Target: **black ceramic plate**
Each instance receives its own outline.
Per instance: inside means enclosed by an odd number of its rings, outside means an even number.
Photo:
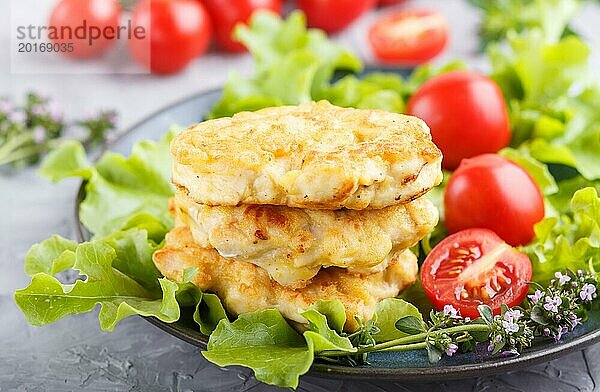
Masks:
[[[590,320],[557,343],[552,341],[539,342],[519,356],[503,358],[493,358],[477,353],[460,354],[450,358],[444,358],[438,366],[429,364],[425,351],[373,353],[369,356],[370,366],[360,367],[349,367],[320,363],[314,363],[310,373],[314,375],[344,377],[358,379],[384,379],[410,381],[419,381],[479,376],[519,369],[556,358],[600,341],[600,314],[594,313]],[[173,124],[184,126],[201,121],[205,114],[220,96],[220,90],[215,90],[196,95],[167,107],[151,115],[128,130],[114,143],[107,149],[127,155],[135,142],[146,139],[157,139]],[[170,325],[153,318],[145,318],[150,322],[170,334],[199,347],[205,348],[208,338],[199,332],[191,317],[191,312],[183,310],[181,320]],[[85,194],[83,183],[77,196],[75,218],[77,231],[80,241],[88,239],[90,235],[79,222],[78,207]]]

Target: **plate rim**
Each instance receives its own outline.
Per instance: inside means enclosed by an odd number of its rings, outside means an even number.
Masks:
[[[362,380],[381,378],[388,380],[400,380],[407,382],[434,381],[484,376],[496,374],[517,369],[524,365],[528,367],[549,361],[566,355],[600,342],[600,329],[595,329],[579,336],[568,342],[532,351],[527,350],[521,355],[474,363],[455,365],[442,365],[427,367],[400,367],[396,368],[370,367],[353,367],[315,362],[306,374],[312,376],[328,378],[333,375],[347,379]],[[106,151],[147,122],[158,116],[171,110],[191,100],[222,91],[223,87],[218,87],[200,91],[182,98],[151,112],[122,131],[109,143],[105,143],[94,155],[94,163]],[[179,339],[202,349],[206,349],[208,337],[199,333],[205,340],[187,335],[176,328],[172,324],[163,322],[156,318],[139,316],[154,326]],[[73,215],[75,227],[75,235],[78,242],[83,242],[89,240],[90,234],[80,221],[79,206],[85,194],[86,180],[82,180],[76,192]]]

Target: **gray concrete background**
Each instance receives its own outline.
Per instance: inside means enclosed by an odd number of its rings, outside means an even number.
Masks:
[[[23,272],[23,257],[29,247],[54,233],[73,238],[73,204],[77,181],[66,181],[58,185],[52,185],[36,176],[33,168],[16,173],[0,173],[0,335],[0,391],[60,391],[75,390],[98,391],[239,391],[243,390],[266,391],[275,389],[257,382],[246,368],[221,369],[203,360],[197,349],[159,330],[137,317],[126,319],[110,334],[99,331],[95,312],[62,320],[43,328],[30,327],[12,300],[14,290],[25,286],[29,281]],[[10,72],[9,38],[10,34],[9,1],[1,0],[0,8],[0,96],[20,97],[31,89],[53,96],[69,116],[105,108],[116,108],[120,114],[119,128],[124,129],[154,110],[191,94],[219,86],[226,80],[228,70],[233,68],[247,74],[252,71],[248,56],[227,56],[212,52],[193,63],[184,73],[171,77],[156,77],[148,75],[17,75]],[[554,361],[517,372],[488,377],[423,385],[352,382],[304,377],[299,390],[316,391],[380,391],[384,390],[415,391],[423,390],[436,391],[592,391],[600,388],[600,344]],[[474,67],[483,68],[486,64],[476,57],[477,42],[476,35],[477,13],[462,1],[456,0],[409,1],[414,6],[430,5],[442,10],[452,25],[452,39],[448,50],[437,62],[443,62],[453,58],[466,58]],[[576,20],[576,28],[593,42],[595,64],[600,64],[600,6],[588,3]],[[364,28],[376,15],[368,15],[353,27],[335,38],[370,61],[364,40]],[[106,62],[122,61],[127,52],[120,52]],[[33,14],[41,12],[38,8],[27,10]]]

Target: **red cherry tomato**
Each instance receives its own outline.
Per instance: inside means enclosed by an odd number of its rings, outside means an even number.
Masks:
[[[115,0],[61,0],[55,5],[50,16],[49,25],[51,29],[59,32],[58,36],[50,35],[51,40],[56,43],[68,45],[72,44],[73,50],[60,52],[74,58],[88,58],[100,56],[108,50],[116,41],[117,33],[121,11],[119,3]],[[78,26],[80,31],[87,30],[85,38],[77,38],[76,33]],[[74,35],[70,36],[66,33],[60,33],[68,26]],[[89,31],[94,30],[93,36]],[[85,23],[86,29],[82,27]]]
[[[133,29],[143,28],[146,33],[146,39],[128,39],[130,50],[134,59],[155,73],[166,74],[177,72],[184,68],[195,58],[201,55],[207,50],[211,36],[211,24],[208,14],[203,5],[194,0],[141,0],[135,6],[132,12],[132,21]]]
[[[452,170],[458,167],[462,159],[485,153],[496,152],[508,145],[511,137],[510,125],[507,108],[501,92],[496,83],[490,79],[477,73],[465,71],[453,71],[436,76],[425,83],[410,99],[407,106],[408,113],[424,120],[430,128],[433,140],[443,153],[443,167]]]
[[[501,305],[505,303],[508,307],[519,305],[524,299],[528,291],[527,282],[531,280],[532,266],[528,256],[507,244],[491,230],[477,228],[464,230],[449,236],[437,245],[426,258],[421,268],[421,280],[425,291],[437,310],[442,310],[447,303],[460,311],[463,317],[478,318],[477,306],[484,304],[490,306],[495,314],[500,313]]]
[[[337,32],[345,28],[365,12],[375,6],[377,0],[298,0],[297,5],[306,15],[309,26],[322,29],[329,33]]]
[[[399,4],[404,2],[407,0],[379,0],[378,3],[378,5],[382,6],[386,6]]]
[[[534,236],[533,226],[544,217],[544,204],[542,195],[538,186],[525,170],[511,161],[495,154],[485,154],[472,158],[463,160],[461,164],[450,178],[445,190],[444,202],[445,210],[445,225],[450,232],[455,232],[468,228],[478,227],[490,229],[511,245],[524,245],[530,242]]]
[[[424,10],[405,10],[383,16],[369,29],[368,38],[375,55],[381,62],[408,65],[418,65],[431,59],[440,53],[445,47],[448,41],[449,29],[447,22],[440,12]]]
[[[244,46],[238,42],[232,39],[233,30],[236,24],[240,22],[247,22],[254,11],[258,9],[267,9],[279,14],[281,13],[282,0],[202,0],[202,1],[210,15],[213,25],[217,44],[222,49],[232,52],[240,52],[245,50]]]

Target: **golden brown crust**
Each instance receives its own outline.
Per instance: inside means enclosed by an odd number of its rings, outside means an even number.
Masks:
[[[194,126],[175,137],[171,144],[171,151],[174,157],[172,181],[178,186],[185,188],[191,198],[196,202],[209,205],[269,204],[312,209],[338,209],[343,207],[353,209],[378,208],[404,203],[427,191],[441,181],[441,153],[433,143],[428,129],[423,121],[415,117],[375,110],[366,110],[336,107],[325,101],[291,106],[268,108],[253,112],[241,112],[230,118],[223,118],[207,121]]]
[[[418,269],[416,257],[408,250],[397,253],[384,271],[368,275],[353,274],[336,267],[321,270],[305,288],[295,290],[282,286],[270,279],[266,271],[250,263],[223,258],[213,249],[207,249],[196,245],[188,228],[184,226],[175,227],[167,236],[165,247],[154,254],[153,260],[160,272],[169,279],[181,281],[184,269],[191,267],[197,267],[199,271],[191,281],[202,290],[218,294],[229,314],[236,315],[268,308],[277,308],[283,316],[293,321],[301,323],[307,322],[296,312],[300,308],[306,308],[319,300],[338,299],[344,304],[347,315],[346,330],[352,330],[356,327],[354,315],[365,321],[372,317],[377,303],[382,299],[396,296],[403,289],[415,282]]]
[[[174,209],[177,222],[190,227],[195,241],[201,247],[214,248],[224,257],[250,262],[267,270],[272,279],[285,286],[299,288],[305,286],[322,267],[336,267],[347,268],[351,271],[367,273],[384,269],[393,253],[413,246],[436,226],[438,219],[438,212],[431,202],[422,198],[406,204],[387,207],[382,209],[357,211],[345,209],[339,210],[312,210],[269,205],[211,206],[196,203],[182,192],[176,191]]]

